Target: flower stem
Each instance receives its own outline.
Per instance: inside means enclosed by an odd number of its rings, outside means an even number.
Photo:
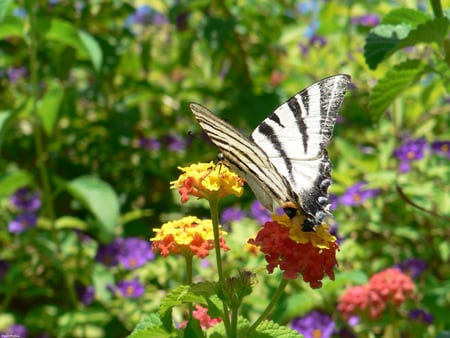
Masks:
[[[273,296],[271,301],[268,305],[265,310],[259,317],[251,326],[248,330],[246,334],[246,336],[250,336],[251,331],[255,330],[260,323],[268,316],[276,304],[288,283],[288,280],[284,279],[282,279],[278,287],[278,288]]]
[[[430,3],[434,14],[436,18],[443,17],[444,17],[444,15],[441,2],[440,0],[430,0]],[[447,64],[450,69],[450,39],[446,37],[443,41],[442,45],[444,52],[444,57]]]
[[[219,281],[219,285],[223,284],[224,279],[220,246],[219,221],[219,216],[218,199],[215,197],[210,197],[208,200],[210,208],[210,213],[212,222],[214,238],[215,251],[217,268],[218,272]],[[229,312],[228,308],[224,302],[222,302],[223,306],[223,320],[226,331],[228,337],[234,337],[229,334],[230,332],[230,327]]]
[[[50,222],[50,231],[55,247],[55,264],[57,268],[62,274],[69,300],[75,309],[79,306],[73,285],[73,280],[64,269],[62,254],[62,245],[55,224],[55,212],[52,199],[50,180],[46,164],[48,157],[43,141],[42,128],[42,122],[38,112],[38,102],[40,98],[38,75],[38,66],[39,68],[38,55],[39,37],[37,33],[37,18],[39,6],[39,2],[29,2],[27,8],[29,15],[29,31],[28,35],[29,49],[29,55],[30,59],[29,64],[31,88],[32,106],[31,113],[33,120],[33,124],[34,138],[36,150],[36,165],[40,178],[43,192],[42,196],[43,202],[43,207]]]
[[[186,285],[192,286],[193,270],[193,256],[188,254],[186,256],[185,254],[186,268]],[[189,318],[193,318],[192,317],[193,308],[192,303],[188,303],[189,314]]]

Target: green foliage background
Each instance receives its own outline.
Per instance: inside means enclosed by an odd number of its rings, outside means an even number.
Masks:
[[[200,102],[232,124],[248,133],[283,101],[318,79],[337,73],[351,74],[353,80],[341,111],[343,121],[336,126],[334,140],[329,150],[334,165],[332,193],[341,196],[350,185],[365,180],[370,188],[381,188],[382,194],[355,207],[340,205],[334,214],[344,241],[341,246],[336,282],[326,283],[321,290],[311,291],[299,281],[293,284],[271,318],[283,325],[315,308],[325,309],[342,321],[335,309],[336,299],[348,283],[361,284],[373,273],[411,257],[424,259],[429,267],[418,283],[422,298],[417,306],[428,310],[436,317],[433,325],[425,329],[429,337],[450,328],[447,310],[450,306],[450,227],[450,158],[427,153],[424,159],[413,163],[411,172],[401,173],[398,169],[399,161],[391,154],[406,138],[450,141],[449,118],[450,51],[448,1],[383,1],[202,1],[15,1],[7,0],[0,2],[0,201],[0,258],[12,262],[12,271],[0,285],[0,329],[13,321],[25,323],[35,334],[44,331],[53,336],[126,336],[144,315],[156,311],[166,291],[184,280],[176,258],[151,262],[136,273],[148,289],[139,301],[112,298],[103,288],[125,272],[109,270],[93,260],[98,242],[109,242],[117,236],[151,238],[153,227],[191,212],[208,217],[208,211],[201,202],[181,206],[177,194],[169,190],[169,182],[178,176],[177,166],[216,159],[217,150],[204,139],[188,107],[189,102]],[[43,202],[37,227],[19,235],[8,233],[7,225],[13,217],[8,200],[13,192],[24,185],[40,190]],[[263,269],[264,261],[241,251],[242,244],[256,233],[258,225],[251,218],[234,225],[229,244],[238,251],[228,255],[227,270]],[[261,276],[242,312],[251,319],[261,312],[260,297],[267,298],[274,291],[277,276]],[[69,291],[77,279],[96,286],[95,304],[84,309]],[[129,17],[144,3],[153,9],[149,25],[130,24]],[[352,18],[376,13],[382,21],[374,28],[352,23]],[[226,199],[222,205],[238,205],[247,210],[253,197],[248,188],[242,200]],[[28,74],[14,82],[7,75],[7,68],[24,66]],[[139,145],[143,138],[159,139],[160,149],[146,149]],[[96,240],[83,244],[71,229],[83,230]],[[214,272],[203,271],[199,264],[196,271],[205,278],[214,278]],[[176,149],[169,148],[174,137],[184,145]],[[24,8],[26,15],[17,15]],[[174,317],[181,320],[181,312]]]

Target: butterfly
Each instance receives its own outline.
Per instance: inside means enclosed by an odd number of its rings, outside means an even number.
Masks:
[[[204,106],[191,102],[190,108],[196,119],[210,139],[219,149],[226,164],[239,175],[244,178],[261,204],[272,212],[279,205],[291,220],[300,226],[303,231],[315,231],[316,226],[321,225],[329,212],[330,201],[328,197],[328,189],[331,184],[331,173],[332,165],[327,152],[326,147],[331,141],[337,115],[343,101],[350,79],[350,75],[338,74],[323,79],[302,90],[282,104],[257,127],[249,137],[218,117]]]

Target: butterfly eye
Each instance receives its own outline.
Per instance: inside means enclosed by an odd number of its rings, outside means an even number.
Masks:
[[[217,158],[218,162],[223,162],[225,159],[224,154],[222,153],[218,153]]]

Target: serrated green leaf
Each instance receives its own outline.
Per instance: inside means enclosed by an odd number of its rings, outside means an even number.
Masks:
[[[431,16],[421,11],[409,8],[399,8],[391,11],[382,18],[380,24],[396,25],[401,24],[408,24],[415,27],[431,19]]]
[[[42,122],[43,127],[47,135],[51,136],[53,132],[60,108],[62,100],[64,94],[64,90],[60,83],[54,81],[49,83],[46,93],[40,102],[38,108],[38,114]]]
[[[430,70],[428,65],[419,60],[409,60],[396,66],[385,74],[374,87],[369,98],[369,108],[371,116],[374,120],[378,120],[382,114],[386,111],[389,106],[397,97],[401,93],[409,87],[421,77],[422,75]]]
[[[380,25],[372,29],[366,38],[366,42],[364,48],[364,54],[366,62],[370,69],[376,69],[379,63],[392,53],[395,48],[408,34],[413,28],[411,25],[405,24],[400,24],[398,25]]]
[[[97,234],[100,240],[108,242],[113,236],[114,229],[118,222],[119,212],[119,203],[117,195],[110,185],[96,177],[92,176],[81,176],[71,181],[65,188],[76,198],[95,216],[99,223],[100,227]]]
[[[99,44],[95,39],[93,36],[86,32],[79,30],[78,35],[80,38],[85,47],[88,52],[94,68],[97,72],[100,71],[102,65],[103,57],[102,49],[101,49]]]
[[[442,45],[443,41],[447,36],[449,28],[449,20],[445,17],[441,17],[433,19],[421,24],[411,31],[405,39],[399,43],[399,45],[394,49],[397,50],[406,47],[415,45],[419,43],[429,43],[433,42],[439,44],[437,45]]]
[[[376,69],[379,63],[398,50],[408,46],[414,45],[420,42],[429,42],[422,36],[428,32],[436,38],[440,35],[443,29],[443,23],[442,22],[420,28],[418,27],[426,24],[427,22],[437,20],[424,13],[413,9],[402,8],[394,10],[389,13],[384,17],[379,25],[373,28],[367,36],[364,48],[364,54],[366,62],[371,69]],[[439,31],[430,31],[437,28]],[[408,36],[413,32],[411,37]]]
[[[157,314],[151,314],[146,316],[140,321],[132,332],[127,338],[137,338],[158,337],[162,338],[167,337],[173,336],[162,327],[162,322]]]
[[[186,285],[181,285],[176,288],[170,291],[167,295],[162,302],[160,306],[160,317],[164,317],[162,316],[173,307],[185,303],[200,303],[204,304],[205,300],[203,296],[194,293],[190,291],[190,287]]]

